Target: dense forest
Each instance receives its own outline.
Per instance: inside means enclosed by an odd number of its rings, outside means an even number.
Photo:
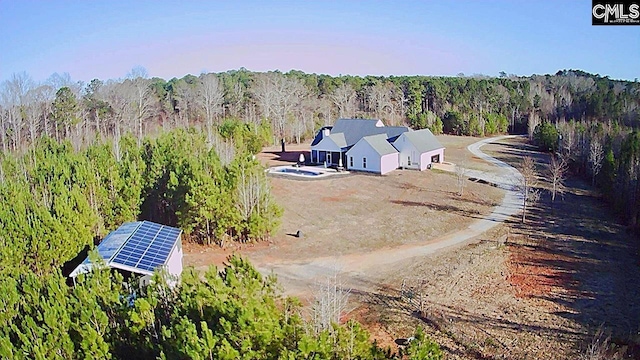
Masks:
[[[227,155],[220,157],[215,147],[209,148],[203,135],[192,129],[176,129],[153,139],[146,139],[139,145],[131,135],[124,135],[119,141],[120,160],[116,159],[109,143],[97,142],[79,151],[74,150],[68,141],[59,142],[47,137],[40,138],[32,148],[23,153],[5,153],[0,163],[0,202],[0,236],[3,267],[0,272],[30,270],[39,274],[47,273],[74,257],[85,247],[126,221],[145,219],[182,228],[187,238],[204,244],[221,243],[226,240],[251,241],[268,237],[278,224],[280,209],[272,200],[263,167],[252,157],[263,145],[260,133],[246,124],[226,122],[215,135]]]
[[[229,118],[257,126],[264,125],[271,129],[273,140],[284,138],[290,142],[301,142],[321,126],[331,124],[339,117],[360,117],[379,118],[389,125],[408,124],[415,128],[430,128],[433,132],[480,136],[507,132],[532,134],[536,126],[544,120],[554,122],[565,121],[615,123],[621,126],[636,127],[640,126],[640,83],[614,80],[576,70],[560,71],[554,75],[536,75],[524,77],[502,74],[497,78],[482,76],[435,77],[419,76],[381,77],[337,76],[306,74],[301,71],[256,73],[244,69],[171,79],[147,78],[144,68],[134,68],[125,79],[104,81],[95,79],[88,83],[74,82],[66,75],[55,74],[43,83],[35,83],[26,73],[16,74],[0,85],[0,143],[4,151],[28,148],[43,134],[57,140],[69,139],[75,147],[90,145],[96,137],[112,139],[116,158],[120,158],[119,139],[129,132],[140,142],[147,135],[172,128],[198,126],[207,136],[207,142],[212,144],[216,127]]]
[[[392,358],[443,359],[439,347],[418,331],[410,345],[400,353],[382,348],[369,340],[369,335],[358,323],[350,321],[343,325],[334,324],[325,328],[314,328],[302,318],[300,305],[294,300],[279,297],[275,279],[262,277],[251,265],[239,258],[233,256],[222,270],[211,267],[204,275],[190,269],[183,273],[180,285],[175,288],[168,287],[159,274],[154,282],[146,288],[139,289],[134,282],[125,281],[120,274],[99,268],[88,275],[81,275],[75,286],[69,288],[58,271],[41,277],[29,271],[16,277],[1,277],[0,282],[2,306],[0,310],[0,358],[7,359],[213,359],[386,359]]]

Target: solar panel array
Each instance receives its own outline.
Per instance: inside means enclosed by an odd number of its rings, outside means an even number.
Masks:
[[[152,272],[159,266],[165,263],[171,250],[176,242],[181,232],[179,229],[150,222],[144,220],[118,252],[113,258],[111,262],[135,268]]]

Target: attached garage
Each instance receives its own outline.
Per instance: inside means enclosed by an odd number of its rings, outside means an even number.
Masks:
[[[399,167],[417,169],[422,171],[428,168],[433,163],[440,163],[444,161],[444,151],[445,149],[428,128],[423,130],[404,132],[393,142],[393,146],[399,151]]]

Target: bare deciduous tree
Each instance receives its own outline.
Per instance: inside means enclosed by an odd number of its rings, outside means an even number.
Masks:
[[[389,120],[393,123],[395,119],[393,116],[394,112],[394,99],[399,97],[398,93],[400,90],[392,83],[388,82],[386,83],[379,83],[368,87],[367,92],[367,98],[369,111],[374,113],[375,116],[382,119]]]
[[[329,100],[327,96],[322,96],[316,100],[317,108],[317,115],[321,121],[321,124],[325,126],[332,124],[335,121],[333,109],[333,101]]]
[[[535,161],[532,157],[525,156],[518,168],[521,174],[522,175],[517,178],[516,187],[522,199],[523,203],[522,222],[526,223],[526,214],[528,205],[535,203],[539,197],[539,192],[536,188],[538,181],[538,176]]]
[[[246,89],[240,81],[235,81],[231,86],[230,90],[225,94],[225,98],[226,98],[229,105],[229,111],[232,116],[240,117],[243,106],[245,99],[245,95]]]
[[[595,185],[595,181],[597,176],[601,170],[604,157],[604,151],[603,147],[601,143],[596,137],[591,140],[589,151],[588,161],[590,165],[592,176],[592,185]]]
[[[274,131],[283,141],[285,140],[287,120],[294,110],[308,94],[308,91],[303,83],[299,79],[289,78],[280,73],[274,72],[259,74],[256,77],[254,86],[252,90],[263,117],[268,119],[272,122]]]
[[[144,122],[153,114],[157,101],[154,96],[148,79],[142,77],[138,77],[128,81],[126,83],[129,87],[129,94],[131,98],[131,102],[130,105],[132,114],[136,122],[136,131],[138,140],[138,144],[141,144],[144,136]]]
[[[27,102],[23,107],[23,112],[25,116],[29,138],[29,143],[33,146],[35,143],[37,137],[43,132],[44,128],[43,124],[46,124],[46,118],[52,99],[47,97],[48,93],[46,84],[41,86],[35,87],[29,90],[25,97]]]
[[[339,323],[341,315],[346,311],[349,297],[351,290],[345,287],[339,275],[338,269],[334,269],[334,273],[325,277],[323,280],[319,280],[316,284],[316,288],[314,292],[314,300],[311,310],[314,329],[317,333],[330,328],[332,324]]]
[[[5,152],[9,149],[7,148],[6,129],[6,124],[7,124],[10,112],[9,111],[5,106],[5,105],[2,100],[2,97],[0,97],[0,140],[2,144],[2,151]]]
[[[424,278],[403,279],[400,292],[401,293],[401,297],[417,310],[421,316],[425,316],[427,304],[427,299],[432,286],[433,278],[424,277]]]
[[[213,139],[212,146],[219,158],[222,165],[225,166],[229,165],[235,157],[235,146],[233,141],[224,139],[217,133],[213,133]]]
[[[564,160],[568,163],[574,159],[576,150],[577,143],[576,138],[575,129],[566,122],[560,122],[558,125],[559,132],[561,137],[560,146],[560,151]]]
[[[175,108],[177,112],[175,123],[185,127],[189,126],[189,121],[193,116],[190,114],[194,113],[197,107],[197,94],[195,88],[184,81],[180,81],[176,84],[173,96],[174,96]]]
[[[338,114],[340,118],[350,117],[354,117],[357,109],[356,102],[356,93],[352,86],[348,84],[343,84],[335,89],[333,93],[328,96],[338,109]]]
[[[464,195],[464,189],[466,185],[467,172],[466,163],[466,162],[461,163],[463,164],[456,165],[455,170],[456,179],[457,183],[458,193],[459,197]]]
[[[213,141],[214,121],[217,116],[222,113],[222,107],[224,96],[224,92],[216,74],[201,74],[197,89],[198,96],[197,100],[200,106],[205,111],[205,116],[207,136],[207,140],[211,147]]]
[[[269,184],[263,172],[242,167],[241,169],[236,198],[236,206],[240,213],[243,220],[248,223],[252,215],[262,213],[268,209],[270,198],[270,193]]]
[[[25,123],[24,109],[28,104],[27,93],[34,88],[35,84],[31,78],[27,73],[23,72],[17,74],[13,74],[10,79],[3,83],[3,102],[8,112],[5,126],[5,130],[11,134],[11,145],[14,150],[18,149],[22,141],[22,133]]]
[[[566,161],[562,157],[552,156],[550,162],[547,167],[547,173],[548,179],[552,186],[551,195],[552,202],[554,202],[557,194],[563,194],[565,190],[564,182],[566,177],[567,167]]]
[[[532,140],[535,129],[540,123],[540,118],[538,114],[534,111],[533,111],[529,114],[528,121],[528,135],[530,140]]]
[[[127,87],[122,83],[115,81],[109,81],[103,85],[103,91],[99,92],[99,96],[103,96],[104,101],[108,104],[108,114],[110,121],[111,132],[113,137],[113,147],[114,155],[117,161],[120,161],[121,157],[120,146],[120,141],[124,124],[127,109],[130,103],[129,102],[130,97],[127,93]]]

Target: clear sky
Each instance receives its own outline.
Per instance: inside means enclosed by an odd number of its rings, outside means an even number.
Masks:
[[[310,73],[366,75],[432,75],[481,74],[497,76],[500,71],[521,75],[554,73],[561,69],[578,69],[618,79],[632,80],[640,76],[640,26],[591,26],[591,0],[419,1],[353,1],[349,0],[297,1],[214,1],[117,1],[52,1],[0,0],[0,82],[15,73],[25,71],[36,80],[43,81],[55,72],[69,73],[74,80],[122,78],[135,66],[144,66],[150,75],[167,79],[205,72],[220,72],[243,67],[255,71],[279,70],[284,72],[295,69]]]

